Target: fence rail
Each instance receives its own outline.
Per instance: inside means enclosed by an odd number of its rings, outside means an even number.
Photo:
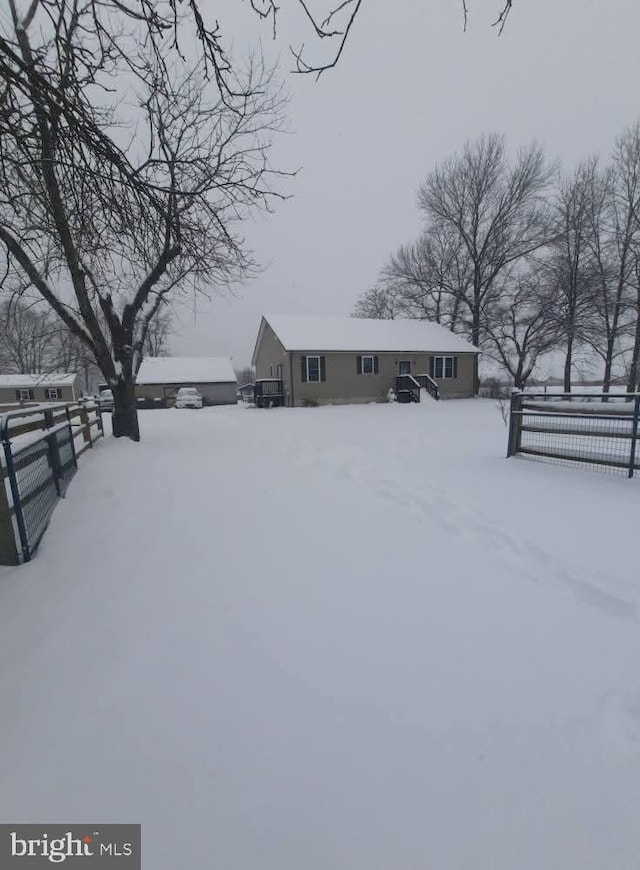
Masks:
[[[95,440],[104,434],[99,406],[94,403],[50,404],[18,409],[0,416],[0,438],[2,442],[0,502],[0,564],[15,564],[30,560],[45,531],[59,498],[64,496],[66,489],[76,470],[78,457],[86,450],[92,448]]]
[[[637,447],[640,412],[640,394],[576,394],[563,394],[512,393],[507,457],[521,454],[552,462],[575,464],[616,473],[625,473],[630,479],[640,467],[640,454]]]

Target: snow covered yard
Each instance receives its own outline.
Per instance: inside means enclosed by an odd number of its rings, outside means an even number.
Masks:
[[[505,457],[506,432],[495,403],[489,400],[268,411],[233,408],[142,412],[143,445],[106,440],[84,463],[30,565],[0,571],[0,819],[18,822],[143,822],[143,866],[155,870],[557,870],[636,870],[640,865],[640,585],[637,553],[640,482]]]

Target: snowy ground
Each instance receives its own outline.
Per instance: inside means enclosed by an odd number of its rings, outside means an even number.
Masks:
[[[639,481],[504,457],[507,431],[492,400],[265,411],[238,408],[142,412],[143,446],[107,440],[87,456],[53,520],[34,563],[0,572],[0,820],[19,822],[143,822],[144,868],[159,870],[638,870],[640,863],[640,574],[638,563]]]

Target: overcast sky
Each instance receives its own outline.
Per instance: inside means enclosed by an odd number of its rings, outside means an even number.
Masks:
[[[286,76],[291,99],[288,109],[290,133],[276,140],[272,157],[276,168],[302,169],[290,185],[291,199],[277,206],[276,214],[246,224],[245,234],[264,270],[260,277],[235,291],[236,296],[198,303],[197,313],[183,308],[172,350],[177,354],[232,356],[236,368],[249,364],[261,313],[350,314],[358,295],[373,284],[389,253],[421,232],[421,219],[415,203],[416,188],[435,164],[484,131],[505,133],[510,150],[536,138],[568,168],[592,152],[607,156],[617,135],[640,115],[638,36],[640,32],[640,2],[629,0],[518,0],[501,37],[490,26],[501,0],[468,0],[471,18],[464,34],[460,0],[365,0],[341,64],[321,77]],[[255,27],[248,5],[226,0],[219,12],[223,32],[233,38],[235,54],[241,55]],[[291,3],[283,3],[278,47],[283,76],[291,66],[287,41],[304,39],[310,50],[321,52]],[[274,51],[267,28],[261,30],[267,53]]]

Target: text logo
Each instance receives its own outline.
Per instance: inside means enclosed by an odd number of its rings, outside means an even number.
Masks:
[[[74,824],[66,825],[12,825],[2,824],[0,828],[0,867],[4,870],[17,870],[21,867],[25,870],[48,867],[70,862],[73,867],[93,867],[97,864],[104,870],[115,868],[122,870],[141,870],[141,826],[133,824],[81,825]]]

